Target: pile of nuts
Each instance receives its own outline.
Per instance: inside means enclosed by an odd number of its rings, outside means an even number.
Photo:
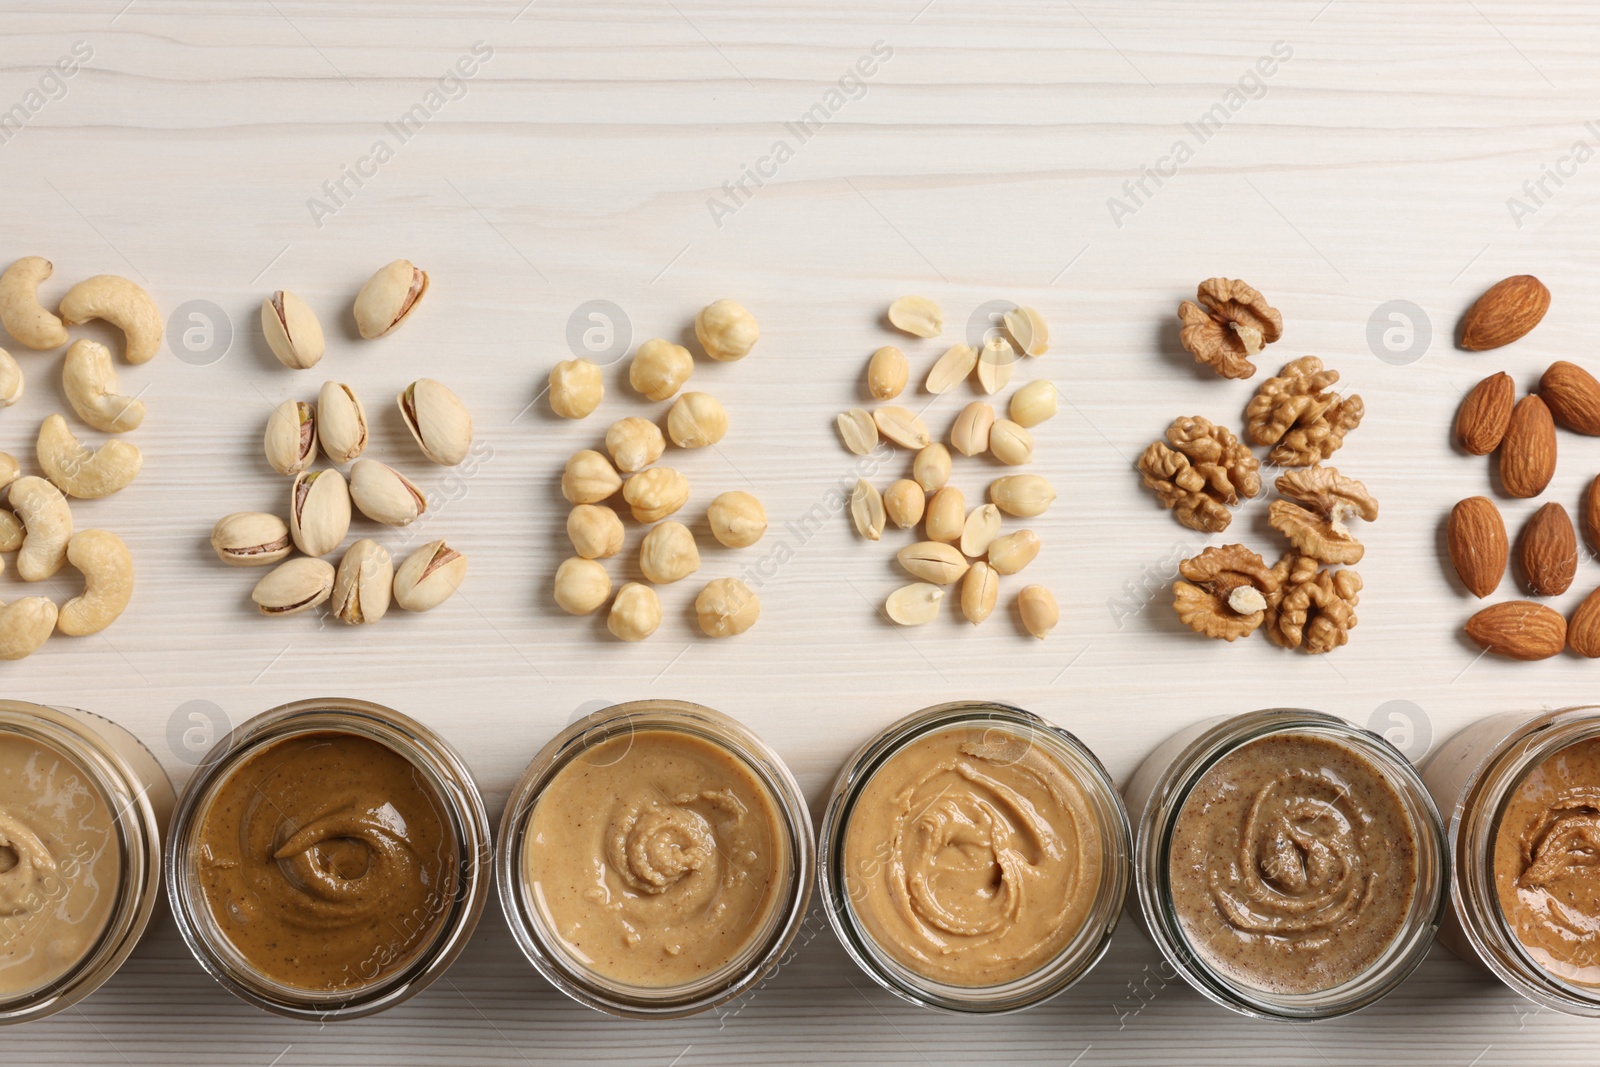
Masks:
[[[67,498],[98,499],[129,486],[143,466],[139,448],[116,438],[96,449],[81,443],[61,414],[50,414],[42,423],[35,442],[35,457],[45,477],[23,476],[16,458],[0,452],[0,487],[9,486],[9,510],[0,510],[0,552],[17,552],[17,573],[27,582],[47,580],[69,563],[84,576],[85,591],[59,607],[47,596],[26,596],[0,608],[0,659],[17,660],[34,653],[54,631],[79,637],[102,631],[120,616],[131,599],[134,578],[131,555],[121,538],[105,530],[76,531]],[[16,261],[0,275],[0,322],[14,339],[31,350],[51,351],[69,343],[68,327],[99,319],[116,326],[124,335],[124,358],[130,365],[144,364],[158,352],[163,332],[161,314],[150,296],[134,282],[114,275],[98,275],[74,285],[61,300],[58,315],[40,305],[37,288],[54,273],[51,262],[32,255]],[[140,400],[120,395],[111,351],[93,340],[80,339],[69,346],[63,362],[62,389],[75,414],[93,429],[118,435],[141,425],[146,409]],[[18,363],[0,349],[0,406],[9,407],[21,398],[25,383]]]
[[[848,511],[861,538],[880,541],[888,523],[905,530],[923,522],[926,539],[900,549],[895,559],[917,581],[890,592],[885,604],[886,617],[902,626],[924,625],[936,618],[946,588],[961,582],[960,605],[963,616],[975,626],[988,619],[998,600],[1000,577],[1020,573],[1039,553],[1040,539],[1028,528],[1003,534],[1003,515],[1030,519],[1044,514],[1056,497],[1046,478],[1029,474],[1004,475],[989,484],[989,502],[968,510],[961,489],[949,484],[953,463],[950,449],[968,458],[987,454],[1006,466],[1027,465],[1033,457],[1032,429],[1057,414],[1057,392],[1052,382],[1040,380],[1021,387],[1010,396],[1007,418],[997,418],[993,407],[983,400],[972,401],[957,415],[949,434],[949,447],[933,439],[920,415],[903,406],[883,404],[871,412],[856,407],[837,416],[836,425],[843,444],[853,454],[868,455],[883,441],[914,452],[910,478],[897,480],[882,493],[865,479],[859,479],[849,498]],[[1018,307],[1003,315],[1003,328],[985,340],[981,349],[958,342],[935,360],[925,380],[925,391],[939,397],[969,378],[983,395],[995,395],[1009,384],[1020,355],[1041,356],[1048,348],[1048,325],[1032,308]],[[880,402],[898,398],[911,375],[906,356],[895,346],[876,349],[866,368],[868,392]],[[943,314],[934,302],[917,295],[894,300],[887,313],[891,326],[919,338],[934,338],[943,332]],[[1043,639],[1059,622],[1059,608],[1053,594],[1043,585],[1027,585],[1015,599],[1023,628],[1034,637]]]
[[[1454,430],[1459,446],[1472,455],[1497,455],[1500,487],[1509,498],[1533,499],[1545,492],[1557,469],[1557,425],[1584,436],[1600,436],[1600,381],[1577,364],[1560,360],[1547,367],[1535,391],[1517,400],[1514,380],[1504,371],[1486,377],[1469,392],[1458,410]],[[1565,647],[1586,658],[1600,657],[1600,588],[1581,601],[1569,620],[1547,605],[1531,600],[1506,601],[1484,608],[1466,620],[1465,633],[1486,650],[1518,660],[1540,660],[1555,655]],[[1511,552],[1505,524],[1497,505],[1486,496],[1473,496],[1456,503],[1447,522],[1447,544],[1453,567],[1469,593],[1480,600],[1493,594],[1502,581]],[[1550,291],[1534,276],[1520,275],[1504,279],[1487,290],[1462,318],[1459,343],[1470,352],[1499,348],[1525,336],[1541,321],[1550,304]],[[1567,592],[1577,575],[1578,540],[1572,519],[1561,503],[1550,501],[1539,507],[1525,523],[1517,542],[1517,555],[1527,590],[1535,597],[1553,597]],[[1590,545],[1600,546],[1600,477],[1589,488],[1581,516]]]
[[[1351,566],[1361,560],[1365,549],[1345,524],[1352,517],[1375,521],[1379,505],[1362,483],[1324,464],[1361,421],[1365,410],[1360,396],[1342,396],[1331,390],[1340,377],[1313,355],[1295,359],[1261,385],[1245,409],[1246,429],[1253,445],[1269,447],[1268,463],[1285,470],[1274,482],[1280,498],[1269,505],[1269,522],[1292,546],[1272,567],[1244,544],[1213,546],[1179,564],[1180,579],[1173,584],[1174,609],[1184,624],[1203,636],[1232,641],[1261,629],[1273,644],[1310,653],[1324,653],[1347,643],[1363,583]],[[1205,533],[1221,533],[1231,524],[1233,508],[1261,493],[1260,459],[1229,430],[1196,415],[1173,420],[1163,441],[1151,442],[1136,464],[1144,483],[1184,526]],[[1238,280],[1213,278],[1199,284],[1196,302],[1184,301],[1179,308],[1182,345],[1224,378],[1250,378],[1257,370],[1249,359],[1282,336],[1283,318],[1258,291]]]
[[[686,348],[657,337],[639,345],[632,358],[627,379],[633,390],[651,402],[673,401],[665,416],[666,434],[655,420],[628,416],[613,423],[603,436],[606,453],[584,448],[568,460],[561,479],[561,492],[571,506],[566,529],[575,554],[560,564],[554,578],[554,600],[570,615],[589,615],[611,601],[606,627],[616,639],[636,643],[654,634],[662,622],[663,609],[655,587],[680,581],[698,570],[702,560],[692,532],[685,524],[668,518],[689,503],[689,480],[675,468],[656,465],[665,453],[668,438],[678,448],[692,450],[716,445],[728,432],[729,418],[722,404],[707,392],[679,392],[693,373],[695,359]],[[693,601],[700,629],[710,638],[733,636],[747,631],[760,617],[760,597],[742,580],[724,577],[707,582]],[[759,324],[737,301],[721,299],[701,309],[695,320],[695,333],[706,355],[719,363],[744,359],[759,338]],[[599,407],[605,393],[601,367],[582,358],[558,363],[549,374],[549,403],[554,414],[567,419],[585,419]],[[759,500],[748,492],[730,491],[713,498],[706,512],[713,537],[724,546],[737,549],[756,544],[767,530],[767,515]],[[648,583],[626,582],[612,595],[612,580],[601,560],[619,555],[625,544],[625,527],[616,510],[607,504],[619,491],[635,523],[650,527],[639,547],[639,565]]]
[[[315,405],[294,398],[279,405],[268,419],[263,445],[268,464],[278,473],[293,480],[287,498],[287,522],[277,514],[242,512],[225,516],[213,526],[211,545],[221,562],[237,567],[277,566],[257,582],[251,596],[263,616],[289,616],[313,609],[331,600],[331,614],[349,625],[377,622],[393,603],[414,613],[430,610],[452,596],[466,576],[467,558],[440,538],[420,546],[395,567],[388,550],[370,538],[357,539],[344,553],[336,568],[323,558],[339,549],[351,528],[352,508],[373,522],[392,527],[405,527],[427,512],[426,494],[401,472],[377,460],[361,458],[369,441],[365,408],[350,385],[331,381],[323,384]],[[471,417],[457,395],[439,382],[425,378],[411,383],[395,399],[403,420],[424,456],[438,465],[455,466],[467,456],[474,436]],[[360,336],[369,339],[385,336],[406,320],[428,289],[428,275],[406,260],[397,260],[378,271],[359,293],[353,309]],[[313,311],[293,292],[277,291],[262,302],[262,326],[270,349],[287,368],[299,370],[315,366],[325,354],[324,333]],[[332,467],[312,469],[320,451]],[[349,465],[348,480],[336,467]]]

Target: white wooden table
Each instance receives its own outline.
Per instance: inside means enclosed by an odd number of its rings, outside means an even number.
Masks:
[[[853,747],[898,715],[959,695],[1008,699],[1074,729],[1122,779],[1163,735],[1198,718],[1287,702],[1390,728],[1413,755],[1482,714],[1595,700],[1595,667],[1567,656],[1532,667],[1478,659],[1458,631],[1471,606],[1440,561],[1441,523],[1453,500],[1491,488],[1488,465],[1452,452],[1447,430],[1461,391],[1498,368],[1529,386],[1552,358],[1593,359],[1600,212],[1598,12],[1581,2],[987,3],[929,0],[741,5],[698,0],[312,3],[295,0],[13,0],[3,5],[0,109],[22,103],[25,120],[0,129],[1,259],[42,253],[58,264],[47,297],[97,271],[135,277],[196,333],[122,380],[146,398],[145,472],[127,493],[78,508],[78,521],[120,531],[137,557],[140,587],[127,615],[101,638],[59,640],[1,674],[7,696],[84,705],[130,725],[184,781],[204,730],[307,695],[348,694],[387,703],[434,725],[462,750],[496,811],[527,758],[575,714],[619,700],[670,695],[738,715],[781,751],[816,801]],[[318,1030],[256,1013],[210,983],[163,919],[116,979],[76,1010],[5,1036],[18,1061],[145,1064],[874,1062],[879,1063],[1593,1063],[1596,1025],[1538,1012],[1441,950],[1389,1000],[1349,1021],[1293,1028],[1237,1020],[1175,982],[1131,924],[1093,975],[1046,1007],[985,1022],[915,1012],[869,984],[816,916],[795,960],[735,1012],[653,1027],[615,1022],[565,1002],[523,962],[493,909],[448,979],[387,1016]],[[1051,354],[1023,372],[1053,376],[1067,404],[1041,431],[1038,467],[1061,491],[1029,578],[1052,585],[1065,607],[1061,628],[1043,645],[1020,636],[1010,606],[976,633],[950,616],[916,634],[895,633],[873,610],[895,583],[889,546],[864,547],[837,514],[810,537],[789,527],[853,474],[830,421],[853,403],[888,300],[911,290],[939,299],[956,331],[989,300],[1036,305],[1055,326]],[[1360,626],[1350,647],[1322,659],[1193,639],[1164,605],[1174,559],[1199,545],[1139,488],[1131,461],[1174,415],[1198,413],[1238,426],[1250,386],[1199,373],[1176,345],[1175,304],[1213,273],[1247,278],[1285,312],[1287,336],[1262,362],[1322,354],[1366,400],[1369,417],[1337,460],[1383,499],[1383,518],[1368,530]],[[559,464],[621,414],[659,411],[625,399],[621,363],[608,371],[612,400],[587,424],[561,423],[534,399],[587,301],[616,304],[635,339],[682,333],[699,305],[725,295],[753,308],[764,336],[746,362],[697,368],[694,383],[724,399],[735,425],[722,447],[683,459],[700,510],[717,490],[754,487],[774,519],[767,541],[741,554],[706,550],[705,578],[768,560],[759,627],[720,644],[693,636],[691,582],[667,592],[663,631],[639,647],[608,641],[600,621],[561,616],[549,595],[564,544]],[[363,629],[252,617],[248,574],[217,565],[206,533],[225,511],[281,508],[285,485],[259,458],[268,404],[313,393],[325,376],[351,382],[374,413],[374,454],[416,474],[437,501],[416,539],[446,535],[472,558],[464,593],[436,612]],[[473,409],[486,455],[468,478],[422,468],[388,398],[422,374],[445,379]],[[1491,280],[1536,272],[1556,294],[1546,323],[1514,349],[1468,356],[1449,343],[1459,311]],[[402,255],[431,271],[434,289],[412,322],[381,344],[352,341],[347,304],[372,269]],[[319,370],[293,375],[271,360],[255,322],[263,294],[294,288],[324,315],[331,351]],[[0,446],[26,456],[39,418],[62,406],[55,356],[22,355],[29,395],[0,418]],[[1566,436],[1553,498],[1570,507],[1600,466],[1600,443]],[[1276,553],[1259,506],[1229,533]],[[79,42],[92,53],[70,80],[40,81]],[[1390,300],[1412,303],[1411,323],[1380,343]],[[950,394],[929,412],[941,431],[965,396]],[[479,42],[470,80],[439,82]],[[1564,609],[1600,581],[1588,559]],[[870,76],[843,82],[880,41]],[[1514,527],[1534,504],[1507,506]]]

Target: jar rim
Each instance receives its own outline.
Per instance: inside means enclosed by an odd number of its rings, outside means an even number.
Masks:
[[[332,697],[297,700],[262,712],[228,733],[207,753],[177,801],[165,850],[164,867],[167,894],[177,927],[190,952],[212,978],[242,1000],[271,1013],[293,1018],[333,1021],[371,1016],[407,999],[436,981],[461,953],[476,926],[487,897],[492,868],[489,823],[477,783],[460,755],[432,729],[390,707],[354,698]],[[406,759],[421,774],[445,814],[456,845],[456,885],[434,936],[403,968],[357,989],[329,992],[291,987],[256,971],[217,927],[196,875],[195,840],[212,801],[237,768],[253,754],[291,738],[316,733],[346,733],[379,743]]]
[[[999,1015],[1034,1007],[1065,991],[1087,974],[1107,952],[1131,883],[1132,832],[1122,797],[1101,761],[1076,735],[1027,710],[996,701],[957,700],[927,707],[898,719],[869,738],[849,758],[834,781],[819,829],[818,882],[827,919],[854,963],[878,985],[907,1003],[955,1015]],[[857,920],[845,882],[844,847],[850,816],[862,790],[894,755],[921,738],[972,725],[1024,732],[1030,741],[1042,742],[1083,791],[1093,807],[1103,846],[1100,883],[1093,908],[1074,937],[1050,959],[1020,978],[993,986],[957,986],[927,978],[892,960]]]
[[[765,980],[782,961],[805,919],[815,868],[815,848],[809,808],[796,780],[778,753],[738,720],[708,707],[681,700],[645,699],[611,705],[570,723],[536,753],[513,788],[500,821],[496,851],[497,880],[501,906],[518,947],[544,978],[575,1002],[629,1020],[678,1018],[704,1012],[739,996]],[[677,730],[713,743],[738,759],[761,783],[775,805],[787,838],[787,893],[774,905],[765,930],[737,957],[707,977],[683,986],[641,987],[606,979],[570,960],[532,898],[523,863],[527,825],[540,798],[558,773],[583,753],[630,730]]]
[[[97,728],[78,717],[92,712],[0,698],[0,733],[16,733],[53,749],[89,777],[112,816],[119,862],[116,900],[96,940],[71,967],[46,984],[0,1002],[0,1025],[27,1022],[51,1015],[83,1000],[117,971],[143,935],[158,902],[161,879],[161,826],[150,792],[164,785],[170,792],[170,781],[147,781]],[[97,717],[142,747],[142,742],[117,723]],[[151,765],[160,768],[151,755]]]
[[[1137,894],[1145,927],[1170,965],[1197,991],[1219,1005],[1248,1017],[1282,1021],[1316,1021],[1346,1016],[1378,1002],[1411,975],[1425,958],[1448,905],[1451,864],[1443,826],[1434,802],[1415,767],[1385,738],[1337,716],[1308,709],[1275,708],[1210,719],[1190,728],[1195,734],[1163,770],[1138,820],[1136,850]],[[1219,761],[1245,746],[1270,737],[1287,735],[1321,736],[1356,750],[1373,764],[1399,796],[1418,839],[1416,888],[1404,923],[1379,958],[1357,976],[1330,989],[1294,994],[1276,994],[1225,977],[1191,946],[1179,923],[1171,892],[1170,863],[1172,832],[1194,789]]]

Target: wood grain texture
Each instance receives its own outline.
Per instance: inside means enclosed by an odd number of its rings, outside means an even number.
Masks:
[[[1461,394],[1499,368],[1528,389],[1553,358],[1587,359],[1600,274],[1591,237],[1600,219],[1596,6],[1577,2],[1041,3],[938,0],[375,3],[15,0],[1,4],[0,110],[28,99],[49,66],[83,41],[93,56],[17,129],[0,129],[1,258],[42,253],[58,266],[47,300],[89,273],[120,272],[147,284],[166,312],[207,300],[235,330],[222,358],[169,353],[121,377],[146,400],[145,471],[131,491],[77,508],[79,523],[117,530],[135,552],[140,582],[129,614],[101,637],[56,641],[3,671],[7,696],[83,705],[123,721],[150,742],[181,784],[195,755],[182,744],[196,710],[236,723],[288,699],[344,693],[387,703],[434,725],[461,748],[496,811],[527,758],[565,723],[601,703],[659,695],[699,701],[741,717],[783,753],[815,801],[852,748],[898,715],[960,695],[1010,700],[1074,729],[1121,779],[1167,733],[1203,717],[1291,703],[1394,730],[1414,755],[1480,715],[1595,700],[1593,665],[1565,656],[1537,666],[1480,660],[1459,629],[1474,608],[1443,562],[1443,521],[1455,499],[1495,491],[1490,464],[1454,451],[1448,431]],[[386,1017],[319,1030],[259,1015],[206,980],[164,921],[106,989],[64,1016],[6,1035],[19,1059],[60,1063],[783,1063],[1592,1063],[1594,1026],[1534,1010],[1440,950],[1398,994],[1355,1019],[1308,1028],[1236,1020],[1168,979],[1151,945],[1129,925],[1091,977],[1044,1008],[1000,1021],[953,1019],[910,1010],[874,988],[818,925],[795,959],[736,1012],[664,1025],[625,1025],[572,1006],[536,977],[491,915],[447,980]],[[1251,386],[1201,373],[1177,344],[1176,303],[1213,274],[1245,277],[1285,312],[1286,336],[1260,364],[1317,352],[1367,401],[1368,419],[1337,459],[1384,502],[1367,538],[1360,626],[1349,648],[1318,659],[1191,639],[1164,605],[1176,558],[1201,546],[1140,489],[1131,461],[1175,414],[1200,414],[1238,427]],[[1038,462],[1063,498],[1037,525],[1046,548],[1027,576],[1055,589],[1065,617],[1048,643],[1020,637],[1010,596],[978,632],[948,616],[907,639],[874,614],[895,578],[890,544],[864,549],[839,513],[804,535],[792,527],[858,473],[831,433],[834,413],[860,401],[866,356],[891,338],[877,319],[891,298],[914,290],[940,301],[956,334],[987,300],[1030,303],[1053,323],[1052,352],[1022,370],[1058,381],[1063,413],[1038,430]],[[660,410],[628,399],[622,363],[607,369],[608,402],[588,423],[561,423],[536,398],[578,307],[602,299],[623,308],[634,340],[685,333],[698,306],[725,295],[753,308],[764,336],[744,363],[697,366],[693,383],[725,401],[734,427],[720,448],[682,457],[697,518],[717,490],[748,487],[766,501],[774,529],[755,550],[706,552],[703,579],[766,563],[761,624],[730,643],[693,637],[693,580],[666,591],[667,623],[652,641],[625,648],[549,601],[564,542],[557,476],[566,454],[596,442],[609,418]],[[206,545],[210,524],[228,510],[281,509],[286,487],[258,457],[269,405],[313,394],[325,376],[354,384],[374,417],[372,456],[402,464],[439,502],[408,543],[447,534],[473,561],[462,595],[437,611],[360,630],[251,617],[248,574],[220,567]],[[422,464],[389,398],[421,374],[447,380],[472,408],[486,453],[469,478]],[[1450,344],[1457,316],[1493,279],[1526,271],[1555,293],[1544,324],[1514,347],[1470,356]],[[347,306],[372,269],[400,255],[430,270],[434,288],[413,321],[381,343],[355,342]],[[292,287],[323,315],[331,351],[318,370],[292,375],[272,361],[255,323],[261,297]],[[0,416],[0,447],[26,457],[39,418],[62,405],[56,356],[17,353],[30,379],[25,402]],[[1393,299],[1418,306],[1432,337],[1409,354],[1375,354],[1368,320]],[[1563,434],[1561,472],[1545,497],[1573,509],[1600,464],[1600,443]],[[1244,510],[1225,539],[1276,545],[1259,506]],[[491,51],[468,81],[438,83],[477,42]],[[1600,583],[1600,567],[1585,558],[1563,611]],[[940,433],[968,397],[957,389],[928,409]],[[867,78],[839,83],[878,42],[890,53]],[[906,344],[917,377],[938,347]],[[1513,531],[1538,504],[1506,503]],[[988,479],[967,468],[969,497]]]

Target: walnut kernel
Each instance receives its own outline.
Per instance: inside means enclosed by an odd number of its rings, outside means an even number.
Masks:
[[[1305,356],[1286,365],[1279,375],[1264,381],[1246,409],[1248,434],[1256,444],[1273,446],[1268,460],[1282,467],[1304,467],[1327,460],[1342,444],[1347,433],[1359,425],[1364,414],[1364,403],[1359,396],[1342,397],[1328,389],[1340,379],[1337,371],[1325,370],[1319,357]]]
[[[1211,366],[1222,377],[1238,379],[1251,377],[1257,369],[1249,360],[1266,345],[1279,340],[1282,332],[1282,316],[1258,291],[1241,281],[1223,278],[1211,278],[1198,285],[1196,302],[1183,301],[1177,310],[1182,325],[1180,341],[1198,362]]]

